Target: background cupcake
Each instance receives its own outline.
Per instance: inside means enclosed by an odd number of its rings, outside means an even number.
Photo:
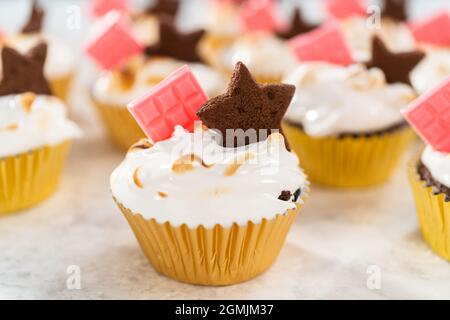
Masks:
[[[23,54],[25,54],[35,46],[42,42],[48,43],[48,52],[44,70],[47,79],[54,94],[62,100],[67,101],[68,96],[74,74],[74,70],[75,64],[73,55],[70,49],[60,42],[46,35],[42,31],[42,27],[45,13],[39,6],[37,1],[33,1],[33,5],[28,22],[23,27],[20,33],[9,35],[2,39],[3,43],[2,45],[14,48]]]
[[[222,135],[224,129],[254,129],[258,132],[279,129],[280,122],[294,91],[291,85],[273,85],[261,86],[255,83],[245,66],[239,63],[227,92],[206,102],[197,113],[204,123],[214,130],[200,127],[192,134],[177,126],[174,136],[157,142],[153,145],[146,140],[134,146],[120,166],[111,175],[111,187],[114,198],[130,224],[145,254],[157,271],[176,280],[195,284],[212,285],[228,285],[248,280],[263,272],[273,263],[281,248],[285,238],[302,202],[301,198],[307,189],[306,177],[299,167],[297,157],[286,149],[283,137],[278,133],[253,136],[257,140],[248,141],[243,137]],[[131,103],[130,108],[141,108]],[[139,115],[144,118],[143,111],[139,111]],[[153,99],[150,94],[144,99]],[[269,92],[273,99],[266,97]]]
[[[312,181],[325,185],[339,187],[349,187],[366,186],[384,182],[389,178],[406,148],[414,135],[408,128],[400,113],[400,109],[404,107],[415,98],[414,91],[408,85],[400,83],[388,84],[382,71],[376,68],[368,70],[359,65],[345,67],[322,63],[310,63],[301,65],[283,81],[296,85],[297,91],[284,122],[284,130],[293,149],[297,153],[306,172]]]
[[[73,138],[79,137],[80,131],[76,125],[67,119],[65,106],[59,99],[51,95],[51,90],[43,74],[43,70],[46,54],[46,44],[40,44],[32,49],[27,55],[23,55],[11,48],[5,46],[2,51],[2,62],[3,74],[0,86],[0,214],[20,210],[31,206],[46,198],[56,190],[65,157],[69,148],[70,142]]]
[[[221,93],[225,86],[225,81],[222,75],[203,63],[197,53],[197,45],[203,34],[201,30],[188,33],[182,33],[176,28],[172,19],[160,18],[160,34],[158,42],[146,47],[143,55],[133,58],[123,66],[116,70],[103,72],[94,83],[91,94],[95,105],[114,143],[124,149],[128,149],[133,144],[145,136],[126,108],[127,103],[143,94],[158,84],[170,74],[185,64],[189,65],[205,89],[208,96],[213,97]]]

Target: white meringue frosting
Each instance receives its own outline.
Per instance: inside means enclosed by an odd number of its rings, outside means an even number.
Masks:
[[[78,126],[67,118],[65,105],[57,98],[52,96],[36,95],[29,93],[24,94],[0,96],[0,158],[11,156],[26,152],[46,146],[54,146],[67,140],[80,137],[81,131]]]
[[[450,75],[450,48],[435,48],[426,50],[426,56],[416,67],[411,74],[411,81],[413,86],[418,93],[422,94],[440,84],[444,79]]]
[[[387,84],[383,72],[375,68],[367,70],[362,65],[354,65],[346,67],[323,63],[308,63],[299,65],[292,73],[285,78],[283,82],[295,85],[297,90],[286,115],[286,119],[292,122],[301,124],[307,134],[317,137],[333,136],[345,133],[366,133],[384,129],[399,124],[404,121],[400,110],[416,97],[413,89],[402,83]]]
[[[92,92],[94,99],[99,102],[111,105],[125,108],[128,103],[146,93],[173,72],[187,63],[170,58],[156,58],[148,59],[141,57],[128,64],[129,75],[124,75],[121,71],[105,72],[95,81]],[[226,80],[222,75],[205,64],[197,63],[188,63],[189,66],[205,92],[210,98],[222,93],[226,86]]]
[[[272,134],[264,141],[237,148],[225,148],[217,143],[218,133],[212,130],[200,129],[191,134],[178,126],[171,138],[157,143],[147,149],[132,148],[122,163],[113,172],[110,180],[112,193],[117,201],[135,213],[140,214],[146,219],[154,219],[159,223],[169,222],[176,227],[186,223],[189,227],[203,226],[210,228],[217,224],[228,227],[235,223],[244,225],[251,221],[258,224],[263,218],[272,219],[278,214],[283,214],[289,209],[294,209],[296,205],[293,201],[294,195],[289,202],[277,199],[283,190],[293,193],[300,188],[303,194],[308,185],[305,175],[300,168],[297,156],[286,150],[283,137],[277,133]],[[302,203],[300,197],[296,203]]]
[[[427,146],[423,152],[421,158],[422,162],[428,169],[432,175],[435,180],[446,186],[450,188],[450,154],[441,152],[434,150],[431,146]]]

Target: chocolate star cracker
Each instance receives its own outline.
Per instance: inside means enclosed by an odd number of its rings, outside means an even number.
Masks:
[[[234,72],[226,93],[211,99],[198,110],[197,114],[204,124],[211,129],[217,129],[222,133],[223,139],[222,144],[226,147],[237,147],[264,140],[271,132],[271,130],[278,130],[282,133],[281,126],[281,121],[290,103],[295,91],[295,86],[284,84],[267,84],[261,85],[255,82],[246,66],[242,62],[238,62],[235,67]],[[249,137],[241,138],[237,136],[227,137],[227,129],[232,129],[237,130],[241,128],[244,132],[250,129],[256,130],[256,135],[257,141],[250,141]],[[265,130],[265,134],[261,134],[260,130]]]
[[[283,39],[290,39],[297,35],[305,33],[311,31],[316,28],[316,26],[308,23],[304,20],[300,8],[297,8],[295,11],[290,24],[288,28],[286,30],[282,30],[277,33],[277,36]]]
[[[146,9],[146,13],[148,13],[158,15],[167,15],[173,17],[175,17],[178,11],[180,5],[179,0],[157,0],[155,1],[157,2],[150,6]]]
[[[158,43],[147,47],[145,50],[146,55],[150,56],[154,55],[159,56],[169,56],[181,60],[189,62],[202,62],[202,60],[198,53],[197,46],[200,40],[204,34],[204,30],[200,30],[187,33],[181,33],[176,27],[173,20],[167,17],[160,17],[159,22],[159,39]]]
[[[408,19],[406,8],[406,0],[385,0],[384,2],[384,6],[382,12],[382,17],[387,18],[389,18],[395,21],[407,21]]]
[[[38,94],[50,95],[52,94],[48,83],[44,76],[44,64],[46,59],[47,49],[47,45],[44,43],[40,43],[29,51],[28,55],[23,55],[9,47],[3,47],[1,55],[2,57],[2,78],[0,84],[0,96],[12,94],[18,94],[26,92],[31,92]]]
[[[372,40],[372,59],[367,63],[367,67],[370,68],[376,67],[380,69],[384,72],[388,83],[394,83],[399,82],[411,85],[410,74],[414,68],[425,56],[424,52],[418,51],[405,52],[397,53],[391,52],[383,42],[379,36],[374,36]]]
[[[29,18],[27,22],[23,27],[22,29],[22,33],[37,33],[41,31],[42,29],[43,20],[44,16],[44,12],[42,8],[38,4],[37,0],[34,0],[32,5],[32,9]]]

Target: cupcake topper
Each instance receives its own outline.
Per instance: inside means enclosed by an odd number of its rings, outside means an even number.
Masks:
[[[100,17],[106,14],[111,11],[116,10],[121,12],[125,12],[128,10],[129,6],[129,1],[131,0],[92,0],[90,6],[89,10],[92,15],[96,17]]]
[[[226,147],[238,147],[244,142],[247,144],[257,141],[249,141],[248,136],[241,140],[237,135],[233,135],[233,140],[227,141],[227,129],[238,130],[240,129],[244,131],[255,129],[258,141],[266,139],[271,130],[277,130],[281,131],[281,121],[289,105],[295,91],[295,86],[284,84],[269,84],[261,85],[255,82],[246,66],[242,62],[237,62],[234,72],[228,87],[227,92],[210,100],[203,105],[197,113],[199,117],[206,126],[212,129],[217,129],[222,133],[223,139],[222,144]]]
[[[50,95],[52,94],[49,86],[44,76],[44,67],[47,51],[47,45],[44,43],[40,43],[29,51],[28,55],[23,55],[9,47],[3,47],[1,55],[2,57],[2,71],[3,75],[0,84],[0,95],[18,94],[26,92],[31,92],[38,94]]]
[[[121,67],[127,60],[143,51],[143,47],[133,35],[132,30],[125,18],[116,11],[112,11],[105,15],[96,25],[97,29],[93,31],[86,45],[85,51],[103,68],[110,70]]]
[[[346,66],[353,62],[351,51],[343,34],[336,22],[329,22],[323,26],[308,33],[296,37],[290,40],[288,43],[292,50],[299,60],[304,61],[323,61]]]
[[[262,31],[271,32],[279,28],[279,23],[274,4],[272,0],[249,0],[242,3],[240,7],[239,12],[241,20],[243,26],[246,31]]]
[[[382,12],[382,17],[387,18],[389,18],[395,21],[407,21],[408,19],[406,11],[406,0],[385,0],[384,2],[384,6]]]
[[[160,25],[159,30],[159,42],[146,48],[145,53],[149,56],[155,55],[164,56],[169,56],[181,60],[189,62],[200,62],[202,61],[197,51],[197,46],[204,33],[204,30],[200,30],[187,33],[181,33],[176,27],[173,19],[169,18],[167,17],[160,17],[159,22]]]
[[[152,5],[146,9],[146,13],[158,15],[165,15],[173,17],[175,17],[178,11],[179,7],[179,0],[156,0],[156,2]]]
[[[364,16],[365,14],[364,0],[328,0],[326,3],[326,7],[327,11],[331,16],[335,18],[342,19],[352,16]]]
[[[410,29],[415,39],[420,42],[430,43],[430,44],[442,46],[450,46],[450,14],[448,10],[444,10],[429,18],[417,23],[410,24]]]
[[[198,82],[187,65],[181,68],[170,75],[148,93],[142,97],[129,103],[127,107],[142,129],[146,134],[154,143],[169,138],[172,134],[175,126],[180,125],[189,130],[193,131],[194,123],[197,119],[196,112],[202,104],[206,102],[208,98],[200,86]]]
[[[296,8],[292,17],[291,23],[290,24],[286,29],[282,30],[277,33],[277,36],[283,39],[289,39],[300,34],[302,34],[311,31],[316,28],[315,27],[315,26],[306,22],[303,18],[300,8]]]
[[[22,29],[22,33],[37,33],[41,31],[43,22],[44,12],[42,8],[38,4],[37,0],[34,0],[32,5],[32,9],[29,18],[27,22],[23,27]]]
[[[404,115],[407,120],[415,129],[422,138],[436,150],[441,152],[450,153],[450,76],[441,85],[420,97],[411,103],[403,112]]]
[[[384,72],[387,82],[392,83],[401,82],[410,85],[410,73],[414,68],[425,56],[424,52],[418,51],[405,52],[397,53],[391,52],[378,36],[374,36],[372,42],[372,59],[367,63],[367,67],[370,68],[376,67],[380,69]]]

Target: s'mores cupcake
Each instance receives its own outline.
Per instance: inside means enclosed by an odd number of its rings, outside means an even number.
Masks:
[[[9,47],[4,47],[2,51],[2,77],[0,83],[0,214],[21,210],[32,206],[40,202],[52,194],[57,188],[64,161],[70,145],[71,140],[80,136],[80,130],[74,123],[67,119],[67,113],[64,103],[58,98],[53,96],[49,85],[44,77],[43,72],[47,48],[45,44],[40,44],[24,55]]]
[[[115,70],[102,72],[94,82],[91,92],[92,99],[114,143],[125,151],[134,143],[145,136],[126,108],[127,103],[140,96],[157,85],[170,74],[187,63],[202,85],[208,97],[213,97],[223,92],[226,82],[224,76],[210,67],[203,63],[197,52],[197,45],[203,34],[202,30],[185,33],[178,30],[172,19],[160,18],[159,39],[157,43],[145,47],[144,53],[131,59],[121,67]]]
[[[300,167],[296,155],[287,148],[283,137],[279,132],[281,119],[296,88],[289,85],[260,85],[255,82],[245,66],[239,62],[226,93],[208,100],[204,94],[198,91],[197,85],[185,68],[168,78],[161,87],[129,105],[130,109],[153,140],[145,139],[132,147],[123,162],[116,168],[111,177],[111,188],[114,198],[133,230],[143,251],[155,269],[162,274],[182,282],[205,285],[230,285],[248,280],[262,273],[270,267],[278,255],[288,232],[299,210],[308,189],[308,182]],[[154,102],[159,100],[162,92],[169,92],[188,80],[192,85],[182,87],[188,91],[175,94],[181,101],[176,108],[187,108],[197,114],[205,126],[197,125],[192,133],[178,125],[173,134],[163,128],[180,121],[186,126],[194,127],[178,109],[174,110],[168,106],[164,116],[157,121],[154,117]],[[164,102],[170,103],[171,98]]]
[[[42,42],[46,42],[48,46],[48,51],[44,69],[45,75],[48,80],[53,93],[63,101],[67,101],[75,70],[75,61],[71,49],[59,41],[43,33],[42,28],[45,12],[39,6],[37,1],[33,1],[33,5],[28,22],[24,25],[19,33],[7,35],[0,41],[1,48],[5,46],[12,47],[24,55],[35,46]]]

